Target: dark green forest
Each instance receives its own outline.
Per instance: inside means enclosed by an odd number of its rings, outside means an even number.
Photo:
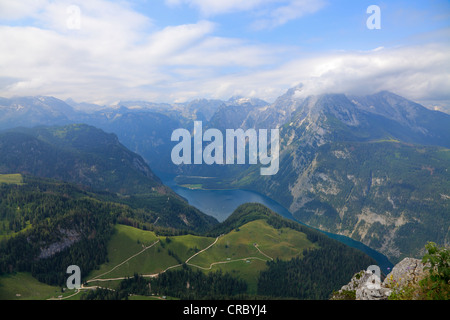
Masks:
[[[85,275],[108,261],[107,245],[114,231],[114,225],[119,222],[143,229],[151,230],[161,235],[170,235],[174,236],[188,233],[188,231],[154,226],[150,222],[154,217],[155,212],[147,209],[150,205],[144,201],[140,206],[134,203],[135,208],[119,201],[114,203],[115,195],[107,193],[97,194],[67,183],[46,179],[23,176],[23,184],[0,184],[0,220],[1,224],[0,257],[0,274],[22,271],[29,272],[40,281],[51,285],[64,286],[67,278],[66,267],[75,264],[79,266]],[[262,273],[258,282],[258,296],[265,297],[313,298],[327,298],[331,291],[344,284],[356,272],[376,262],[363,253],[329,238],[317,231],[282,217],[260,204],[243,204],[226,220],[206,233],[210,235],[228,232],[254,220],[264,219],[275,228],[291,228],[305,233],[310,241],[318,244],[319,249],[304,252],[304,258],[290,261],[277,261],[268,263],[268,269]],[[214,272],[206,274],[186,266],[181,270],[166,272],[144,285],[139,278],[122,283],[118,291],[104,290],[89,293],[85,299],[122,299],[131,294],[155,294],[171,296],[182,299],[220,299],[234,297],[244,297],[247,287],[245,282],[226,273]],[[141,288],[152,288],[146,293]],[[170,206],[166,206],[166,210],[174,210]]]
[[[184,264],[182,270],[171,270],[166,272],[155,278],[148,280],[136,274],[132,277],[121,281],[117,289],[113,291],[108,289],[90,290],[82,296],[82,300],[122,300],[127,299],[131,295],[151,296],[149,295],[168,296],[185,300],[237,299],[242,299],[245,295],[247,289],[247,285],[245,281],[236,278],[227,273],[223,273],[219,271],[206,274],[200,271],[195,271]]]
[[[223,273],[220,271],[213,272],[206,274],[198,270],[195,271],[185,265],[181,270],[171,270],[157,277],[150,280],[151,292],[160,295],[165,295],[189,300],[206,299],[228,299],[245,293],[247,289],[247,285],[245,281],[236,278],[227,273]]]
[[[128,205],[130,198],[122,199],[113,194],[103,193],[99,194],[84,190],[72,184],[46,179],[24,176],[22,185],[0,183],[0,274],[18,271],[27,271],[40,281],[52,285],[64,285],[66,266],[75,264],[81,267],[86,274],[108,260],[106,246],[112,234],[114,224],[120,223],[147,230],[151,230],[160,235],[178,235],[188,233],[187,229],[154,226],[151,222],[155,221],[158,213],[172,210],[189,216],[194,209],[178,199],[169,202],[166,196],[164,202],[160,197],[133,204],[134,208]],[[167,218],[162,218],[169,224],[177,225]]]
[[[62,285],[66,277],[65,272],[68,265],[76,264],[86,270],[91,270],[107,260],[106,246],[113,231],[113,227],[121,213],[127,211],[126,207],[116,204],[96,200],[83,191],[65,183],[50,182],[44,183],[34,180],[27,180],[26,184],[20,186],[0,184],[0,221],[9,223],[3,223],[2,234],[17,232],[15,236],[5,236],[0,243],[0,273],[19,271],[28,271],[39,281],[53,285]]]
[[[127,216],[123,222],[148,227],[158,219],[158,227],[204,232],[213,225],[218,223],[216,219],[203,213],[190,205],[169,188],[165,186],[149,167],[142,157],[132,152],[122,145],[114,134],[110,134],[91,126],[79,124],[65,126],[22,128],[11,129],[0,134],[0,174],[19,174],[67,182],[102,196],[107,201],[122,203],[135,209],[142,209],[144,213],[134,212],[138,218]],[[11,226],[15,231],[24,228],[24,221],[13,221]],[[186,223],[180,216],[185,217]]]
[[[267,262],[268,268],[259,275],[257,295],[275,298],[320,299],[328,299],[334,289],[338,288],[347,283],[350,278],[359,270],[365,270],[369,265],[376,264],[374,260],[362,252],[329,238],[319,231],[312,229],[294,221],[283,218],[261,204],[245,204],[238,207],[228,219],[214,229],[217,232],[227,232],[250,221],[265,218],[268,224],[277,229],[288,228],[305,233],[310,241],[317,244],[320,248],[312,250],[304,250],[302,258],[295,258],[288,261],[278,260]]]

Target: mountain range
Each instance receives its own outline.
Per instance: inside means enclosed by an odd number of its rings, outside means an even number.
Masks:
[[[279,174],[269,177],[261,177],[252,166],[229,180],[229,185],[258,191],[276,200],[289,209],[297,220],[324,230],[349,236],[385,254],[394,262],[408,255],[419,256],[422,245],[431,240],[443,244],[449,244],[450,182],[450,115],[429,110],[415,103],[391,93],[384,92],[364,97],[351,97],[340,94],[331,94],[297,99],[293,89],[268,108],[273,116],[261,119],[271,126],[280,125],[281,149]]]
[[[200,180],[203,188],[245,188],[263,193],[289,209],[295,218],[304,223],[334,233],[343,234],[360,241],[386,255],[395,263],[405,256],[420,256],[426,241],[449,244],[450,155],[450,115],[425,108],[419,104],[387,91],[364,96],[331,93],[305,97],[302,86],[290,89],[272,103],[253,98],[234,97],[227,101],[200,99],[181,104],[155,103],[140,101],[124,101],[115,106],[95,106],[75,103],[71,100],[66,102],[50,97],[25,97],[0,100],[0,130],[41,125],[60,125],[84,123],[114,134],[122,144],[145,160],[152,172],[176,174],[182,183],[197,183],[196,177],[212,177]],[[170,152],[174,145],[170,138],[173,131],[178,128],[191,129],[194,120],[202,120],[205,127],[221,129],[280,129],[280,170],[275,176],[260,177],[258,166],[242,165],[228,166],[189,165],[175,166],[170,160]]]
[[[10,129],[0,134],[0,258],[0,299],[128,299],[130,295],[151,300],[153,296],[183,299],[273,298],[328,299],[333,291],[343,285],[350,276],[358,270],[376,262],[365,253],[330,238],[318,231],[282,217],[260,204],[243,204],[222,223],[190,206],[160,181],[141,158],[121,145],[115,135],[85,124],[73,125]],[[84,289],[80,291],[65,290],[67,266],[75,265],[82,269]],[[274,290],[281,281],[287,290]]]
[[[143,222],[152,222],[162,227],[175,228],[196,231],[203,231],[209,228],[217,222],[213,217],[208,216],[191,206],[163,183],[152,171],[142,157],[130,151],[120,143],[115,135],[87,125],[74,125],[10,129],[0,134],[0,174],[8,174],[12,173],[39,178],[49,179],[71,183],[86,191],[100,193],[109,199],[128,205],[136,209],[147,210],[140,215]]]

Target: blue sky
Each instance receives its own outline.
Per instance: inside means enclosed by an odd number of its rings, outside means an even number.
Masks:
[[[450,16],[450,2],[446,0],[413,1],[317,0],[142,0],[135,1],[27,0],[18,1],[0,0],[0,96],[33,95],[51,95],[63,99],[109,104],[122,100],[145,100],[159,102],[181,102],[203,97],[226,99],[234,95],[253,96],[271,101],[291,87],[303,83],[305,95],[332,92],[363,94],[384,90],[389,90],[430,106],[450,105],[450,64],[449,60]],[[366,11],[371,4],[380,7],[381,29],[369,30],[365,23],[370,15]]]
[[[270,20],[269,14],[281,6],[275,1],[250,10],[233,10],[216,13],[203,13],[199,5],[189,5],[190,1],[182,1],[177,5],[168,6],[162,1],[139,1],[133,6],[150,17],[155,17],[155,24],[162,28],[168,25],[196,23],[199,19],[207,19],[215,22],[219,25],[216,34],[223,37],[237,37],[260,43],[279,45],[293,45],[312,50],[325,50],[344,49],[369,50],[373,47],[403,43],[408,44],[410,37],[420,33],[436,30],[449,26],[450,2],[446,1],[366,1],[333,0],[329,1],[310,1],[320,3],[314,11],[292,19],[278,25],[273,25],[268,22],[266,26],[257,27],[259,21]],[[366,13],[366,9],[373,4],[377,4],[382,12],[382,28],[374,32],[366,28],[366,20],[370,15]],[[279,1],[286,5],[290,1]]]

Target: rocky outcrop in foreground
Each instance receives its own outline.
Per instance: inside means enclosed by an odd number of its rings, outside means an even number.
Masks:
[[[382,283],[379,276],[371,270],[361,271],[353,276],[350,282],[342,287],[339,291],[334,293],[331,299],[334,300],[387,300],[392,293],[401,291],[407,288],[413,288],[419,285],[419,281],[423,279],[428,275],[428,271],[424,270],[425,265],[420,260],[411,258],[406,258],[395,266]]]

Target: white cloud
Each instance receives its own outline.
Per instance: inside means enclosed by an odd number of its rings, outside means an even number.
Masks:
[[[0,89],[0,95],[6,96],[19,95],[54,95],[62,98],[71,97],[81,100],[113,100],[137,97],[149,99],[166,97],[170,88],[181,80],[190,81],[189,72],[196,79],[217,75],[218,70],[228,67],[243,68],[259,66],[270,62],[272,56],[269,49],[247,44],[244,40],[224,38],[213,36],[215,25],[209,21],[200,21],[196,23],[172,26],[157,29],[147,17],[133,11],[126,6],[99,0],[74,3],[79,6],[81,14],[81,28],[76,30],[68,30],[66,22],[68,15],[66,8],[74,2],[49,3],[34,14],[34,26],[0,26],[0,77],[6,85]]]
[[[238,0],[213,0],[215,1],[207,0],[165,0],[166,3],[171,6],[180,5],[184,3],[197,8],[205,15],[209,16],[214,15],[227,13],[239,11],[245,11],[250,10],[267,3],[275,2],[278,0],[244,0],[246,1]]]
[[[34,15],[41,9],[48,5],[48,1],[44,0],[23,0],[19,1],[0,1],[0,19],[5,20],[13,20],[25,18],[30,17]]]
[[[291,87],[302,82],[304,86],[302,93],[304,96],[325,93],[369,94],[384,90],[388,90],[417,101],[430,101],[443,100],[450,101],[450,62],[448,58],[450,54],[450,46],[440,45],[422,46],[382,49],[365,52],[347,52],[329,53],[318,56],[293,59],[282,65],[268,70],[220,76],[206,81],[193,83],[185,88],[198,88],[198,95],[211,95],[215,98],[226,98],[238,94],[257,97],[272,101]],[[182,92],[184,88],[180,87],[178,91]]]
[[[154,57],[166,58],[171,59],[173,55],[186,50],[202,41],[208,35],[213,31],[214,26],[211,22],[205,21],[200,21],[199,23],[193,24],[174,26],[167,27],[160,31],[154,33],[149,36],[149,40],[147,45],[142,47],[145,53],[149,54]]]
[[[290,21],[303,17],[305,15],[314,13],[326,6],[326,2],[322,0],[292,0],[287,3],[267,12],[267,16],[257,20],[253,23],[253,27],[257,29],[268,29],[280,26],[285,24]]]
[[[427,45],[391,48],[381,47],[365,52],[329,52],[318,55],[299,55],[298,48],[271,47],[235,38],[216,37],[215,33],[218,26],[210,21],[204,20],[194,23],[156,28],[148,17],[134,11],[125,4],[100,0],[72,1],[41,2],[36,12],[20,7],[9,6],[8,10],[23,18],[27,16],[35,20],[33,26],[0,26],[0,96],[29,95],[52,95],[63,99],[71,97],[78,101],[106,103],[119,100],[142,99],[152,101],[181,101],[201,97],[206,97],[227,99],[234,95],[255,96],[271,101],[295,84],[302,82],[305,86],[305,94],[314,94],[326,92],[369,93],[384,90],[389,90],[418,101],[450,101],[450,45]],[[81,8],[81,29],[68,31],[66,23],[67,15],[66,8],[73,3]],[[297,16],[306,2],[297,2]],[[274,12],[272,18],[283,16]],[[230,1],[228,9],[235,8]],[[251,5],[258,5],[256,0]]]
[[[365,94],[385,90],[393,91],[413,99],[422,99],[443,90],[443,86],[450,87],[450,62],[448,58],[450,51],[450,47],[442,45],[423,45],[421,46],[392,48],[388,49],[378,49],[367,52],[346,52],[333,55],[329,55],[297,62],[299,67],[306,71],[310,75],[303,80],[307,88],[306,93],[340,92],[358,94]]]
[[[252,11],[257,18],[252,24],[255,29],[264,29],[276,27],[284,24],[292,20],[300,18],[305,15],[314,13],[326,6],[325,0],[238,0],[166,0],[165,2],[170,6],[178,6],[185,4],[198,9],[204,16],[213,16],[235,12]]]

